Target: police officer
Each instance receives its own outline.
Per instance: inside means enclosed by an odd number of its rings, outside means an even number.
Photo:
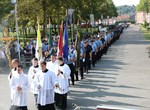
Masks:
[[[97,45],[95,44],[93,38],[91,41],[92,53],[92,63],[93,67],[95,67],[96,55],[95,56],[97,49]]]
[[[71,72],[70,76],[71,76],[72,85],[74,85],[75,80],[74,79],[75,69],[75,65],[76,57],[74,52],[75,48],[73,47],[73,43],[71,43],[71,47],[69,49],[68,62],[67,63],[70,68]]]
[[[84,77],[83,70],[84,65],[82,64],[85,62],[84,59],[84,47],[81,46],[80,51],[80,71],[81,79],[85,78]]]
[[[108,48],[108,37],[106,32],[104,35],[105,42],[104,53],[105,54],[107,54]]]
[[[88,71],[91,67],[92,53],[92,48],[89,44],[87,40],[84,42],[85,55],[84,53],[84,57],[85,61],[84,63],[86,68],[84,69],[86,69],[86,73],[88,73]]]

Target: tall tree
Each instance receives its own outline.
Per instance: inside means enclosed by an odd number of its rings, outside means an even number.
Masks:
[[[13,8],[13,5],[12,5],[10,0],[0,0],[0,22],[2,19],[6,19],[10,16],[7,15],[10,15],[10,11],[13,10],[14,6]]]
[[[18,12],[18,16],[19,26],[22,27],[23,21],[29,21],[25,23],[24,22],[24,27],[32,26],[35,30],[36,32],[37,20],[37,16],[39,16],[39,20],[40,24],[44,26],[44,33],[46,33],[46,25],[48,21],[47,18],[51,16],[52,20],[52,23],[58,24],[59,25],[61,20],[65,18],[67,9],[71,8],[75,9],[74,16],[74,17],[76,20],[76,22],[78,18],[80,18],[84,21],[88,21],[89,20],[89,16],[92,12],[93,15],[94,13],[95,19],[100,19],[100,18],[102,14],[105,18],[109,15],[110,17],[115,16],[117,16],[117,11],[115,6],[112,0],[17,0],[18,2],[18,9],[17,7]],[[11,10],[14,8],[12,4],[11,6],[10,0],[0,0],[0,7],[1,11],[0,15],[0,19],[7,17],[9,17],[10,10]]]
[[[139,11],[143,11],[147,13],[149,13],[150,11],[150,1],[148,0],[140,0],[140,1],[136,8],[138,12]]]

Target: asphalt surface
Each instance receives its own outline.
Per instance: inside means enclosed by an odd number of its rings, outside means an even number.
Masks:
[[[143,110],[150,110],[150,58],[148,58],[148,54],[146,52],[146,47],[148,47],[150,43],[149,41],[145,41],[140,31],[139,26],[132,25],[127,29],[125,30],[120,39],[116,43],[112,45],[107,54],[103,56],[102,60],[96,64],[96,67],[92,68],[89,73],[85,75],[85,79],[76,82],[75,85],[70,87],[70,91],[68,95],[68,110],[73,110],[72,103],[76,104],[83,110],[95,110],[97,105],[110,106],[116,106],[130,109]],[[0,110],[9,110],[10,104],[10,90],[8,84],[7,76],[9,72],[8,68],[5,67],[0,69]],[[29,91],[28,102],[28,106],[29,110],[36,110],[35,106],[34,101],[33,95]],[[25,73],[27,73],[27,69],[24,69]]]

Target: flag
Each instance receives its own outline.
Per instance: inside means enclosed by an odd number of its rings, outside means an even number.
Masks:
[[[63,21],[60,28],[60,35],[58,41],[58,49],[57,56],[62,56],[63,54]]]
[[[42,44],[41,39],[40,26],[38,21],[38,25],[37,36],[36,49],[36,55],[35,53],[36,58],[40,61],[42,60]]]
[[[68,58],[68,28],[67,30],[68,26],[67,23],[66,23],[63,36],[63,56],[64,60],[66,60],[67,62]]]

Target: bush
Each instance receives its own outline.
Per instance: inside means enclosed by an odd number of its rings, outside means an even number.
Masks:
[[[148,32],[150,30],[150,26],[148,26],[147,28]]]
[[[148,24],[145,20],[143,26],[145,28],[146,28]]]
[[[130,20],[131,24],[135,24],[135,21],[131,21]]]

